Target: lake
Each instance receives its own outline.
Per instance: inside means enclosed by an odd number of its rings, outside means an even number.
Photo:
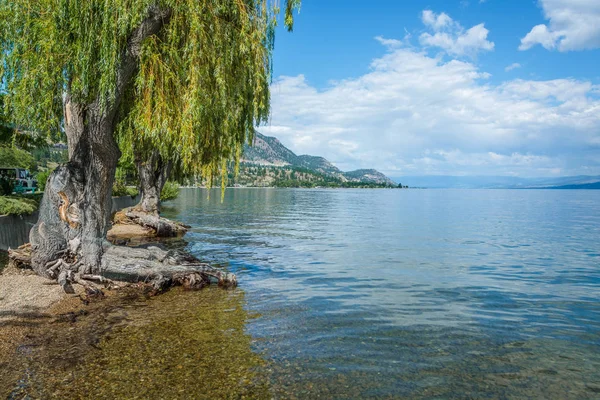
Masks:
[[[281,398],[386,398],[390,397],[435,398],[600,398],[600,191],[504,190],[426,190],[228,189],[221,203],[220,191],[199,189],[183,189],[178,199],[165,205],[164,215],[193,226],[186,238],[188,250],[201,259],[222,266],[237,274],[249,317],[245,328],[255,352],[269,362],[263,367],[273,396]]]

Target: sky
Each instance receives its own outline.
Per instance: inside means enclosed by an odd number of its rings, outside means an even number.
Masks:
[[[270,121],[258,129],[264,134],[274,136],[296,153],[323,156],[343,170],[375,168],[391,176],[416,175],[503,175],[525,177],[546,177],[576,175],[600,175],[600,0],[380,0],[374,1],[342,0],[304,0],[292,34],[280,29],[277,34],[274,58],[274,77],[271,89],[272,111]]]

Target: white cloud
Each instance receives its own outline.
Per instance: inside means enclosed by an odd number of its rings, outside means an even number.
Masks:
[[[494,43],[487,40],[489,32],[485,27],[483,23],[475,26],[465,31],[461,25],[444,13],[437,14],[429,10],[422,11],[422,22],[433,31],[433,34],[426,32],[420,35],[419,39],[422,46],[438,47],[443,49],[449,54],[455,56],[474,55],[481,50],[490,51],[494,49]]]
[[[393,48],[396,47],[400,47],[404,44],[403,41],[396,39],[388,39],[381,36],[376,36],[375,39],[383,45],[387,47]]]
[[[437,15],[430,10],[424,10],[422,13],[422,22],[427,26],[431,27],[435,31],[439,31],[447,27],[454,25],[454,21],[447,14],[443,12]]]
[[[596,0],[539,0],[545,19],[550,20],[548,25],[541,24],[533,27],[529,33],[521,39],[520,50],[527,50],[538,44],[549,50],[570,51],[600,48],[600,1]]]
[[[508,72],[522,67],[521,64],[517,63],[512,63],[514,64],[508,65],[509,66],[505,67],[505,71]]]
[[[314,88],[304,76],[282,77],[272,85],[272,124],[259,128],[263,133],[276,135],[286,145],[299,154],[322,155],[343,169],[376,168],[393,175],[410,174],[484,174],[534,176],[560,174],[600,174],[600,87],[586,81],[567,79],[545,81],[513,80],[494,86],[485,79],[490,76],[470,62],[455,60],[446,61],[415,49],[392,46],[388,44],[388,51],[383,57],[373,60],[370,72],[360,77],[340,81],[323,90]]]

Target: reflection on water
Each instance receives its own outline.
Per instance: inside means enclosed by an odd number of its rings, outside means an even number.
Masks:
[[[600,388],[600,191],[462,190],[309,190],[229,189],[222,204],[217,190],[208,200],[206,190],[189,189],[164,210],[168,215],[194,227],[186,238],[193,253],[204,260],[223,265],[237,273],[246,297],[247,309],[262,315],[247,325],[256,349],[269,361],[271,392],[277,397],[423,397],[493,397],[598,398]]]

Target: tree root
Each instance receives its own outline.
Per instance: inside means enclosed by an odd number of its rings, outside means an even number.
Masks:
[[[136,207],[130,207],[122,210],[116,213],[113,219],[113,223],[116,224],[131,225],[136,224],[146,228],[150,228],[154,236],[161,237],[174,237],[183,235],[189,230],[190,226],[161,217],[157,214],[148,213],[135,208]]]
[[[149,282],[159,290],[165,286],[182,285],[191,289],[202,287],[214,280],[222,287],[232,287],[237,285],[236,275],[219,270],[201,262],[186,252],[174,250],[166,251],[156,246],[150,246],[146,248],[133,248],[121,246],[106,245],[102,259],[102,276],[120,281]]]
[[[9,249],[8,252],[9,258],[9,262],[8,266],[10,267],[26,269],[31,268],[31,245],[32,244],[28,243],[21,246],[16,249]]]
[[[160,293],[173,286],[181,286],[189,290],[197,290],[209,285],[213,281],[222,287],[234,287],[238,284],[235,275],[220,270],[200,262],[194,257],[182,251],[171,250],[167,251],[155,246],[144,248],[136,248],[112,245],[105,242],[103,249],[102,263],[98,272],[92,274],[83,272],[91,269],[76,259],[69,251],[64,251],[60,258],[51,261],[46,264],[48,277],[57,281],[62,287],[66,293],[75,293],[72,284],[78,284],[84,287],[88,296],[101,296],[102,292],[98,284],[110,289],[117,289],[123,287],[119,282],[136,283],[141,283],[150,287],[154,293]],[[10,262],[21,268],[31,267],[31,246],[22,246],[18,249],[9,251]]]

